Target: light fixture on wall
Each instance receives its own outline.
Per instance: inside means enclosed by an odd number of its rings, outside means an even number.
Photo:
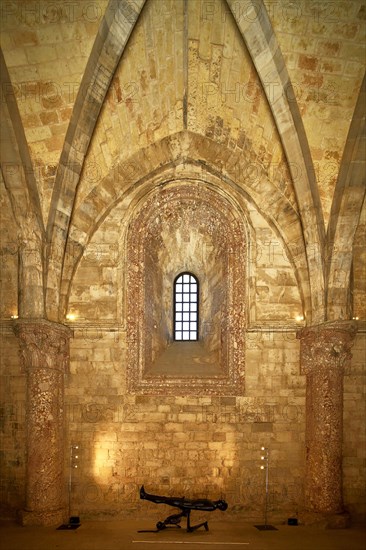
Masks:
[[[304,321],[304,316],[301,314],[297,314],[295,318],[296,322],[300,322]]]
[[[268,509],[268,505],[269,483],[269,450],[266,446],[261,446],[261,459],[262,463],[260,469],[265,471],[265,500],[264,521],[264,525],[255,525],[256,528],[260,530],[278,530],[271,525],[268,525],[267,521]]]
[[[66,315],[66,319],[69,321],[73,321],[76,320],[77,316],[75,313],[69,313]]]
[[[13,314],[12,316],[11,314],[11,319],[18,319],[18,315],[17,314]]]

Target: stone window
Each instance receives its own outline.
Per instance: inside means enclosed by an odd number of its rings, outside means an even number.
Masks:
[[[199,286],[198,279],[192,274],[187,272],[181,274],[175,279],[174,286],[174,340],[179,341],[194,341],[198,340],[198,328]]]
[[[127,235],[126,287],[127,387],[130,392],[154,395],[243,395],[244,387],[246,312],[246,232],[241,220],[241,214],[234,203],[205,183],[180,181],[157,187],[143,199],[133,212]]]

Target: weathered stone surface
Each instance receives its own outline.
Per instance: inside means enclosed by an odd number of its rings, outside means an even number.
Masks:
[[[27,478],[25,507],[22,513],[22,524],[27,525],[33,524],[52,525],[64,520],[66,511],[64,469],[65,432],[64,417],[64,377],[68,369],[69,361],[69,345],[70,329],[64,326],[47,322],[43,320],[19,321],[15,326],[15,332],[19,338],[22,364],[27,376],[26,427],[27,431],[26,450],[26,474]]]
[[[343,378],[345,367],[350,364],[351,355],[350,351],[356,331],[356,326],[352,321],[326,324],[302,329],[297,335],[301,340],[300,362],[302,371],[307,377],[306,406],[306,475],[305,490],[306,506],[311,510],[324,513],[339,513],[343,511],[342,490],[342,450],[343,428]]]
[[[281,519],[307,507],[325,524],[344,506],[355,517],[365,516],[365,286],[364,87],[363,0],[344,2],[201,0],[140,0],[77,2],[6,2],[1,12],[1,126],[0,247],[1,261],[1,475],[2,515],[14,517],[17,509],[25,509],[23,523],[61,522],[69,464],[63,471],[62,452],[72,444],[80,444],[80,467],[72,471],[71,511],[100,518],[134,513],[139,509],[138,488],[144,482],[157,492],[227,498],[231,508],[257,520],[264,506],[263,478],[257,461],[261,445],[268,445],[271,455],[270,514]],[[185,256],[202,274],[205,349],[179,355],[170,345],[164,363],[158,362],[171,338],[170,293],[162,275],[182,268]],[[359,329],[343,381],[338,359],[347,358],[347,339],[323,321],[347,320],[357,317]],[[62,390],[63,370],[64,321],[74,327],[64,402]],[[152,395],[131,393],[136,364],[145,378],[154,370],[160,375],[149,379]],[[165,378],[172,365],[179,380],[186,354],[191,359],[178,393]],[[177,189],[193,184],[200,191],[189,197]],[[153,207],[145,222],[139,215],[154,196]],[[296,329],[308,325],[310,332],[296,340]],[[26,368],[21,368],[16,352],[21,344]],[[11,331],[18,315],[20,319],[19,338]],[[168,187],[178,190],[158,204]],[[234,365],[232,382],[227,385],[229,365]],[[199,370],[202,384],[193,388]],[[63,433],[62,414],[69,420]]]
[[[155,394],[224,394],[241,395],[244,389],[244,358],[245,302],[244,287],[245,273],[243,267],[246,254],[246,243],[244,229],[238,218],[238,214],[219,194],[203,188],[203,183],[186,182],[182,179],[177,186],[168,186],[153,194],[132,220],[128,233],[126,255],[129,268],[127,280],[127,311],[126,315],[128,348],[127,363],[128,386],[132,392],[145,392]],[[193,272],[200,282],[199,305],[199,335],[206,355],[201,358],[202,364],[196,363],[195,374],[188,377],[184,375],[186,368],[189,372],[197,359],[183,355],[187,364],[180,362],[178,346],[174,355],[170,354],[171,368],[163,375],[159,374],[159,366],[172,343],[173,309],[172,305],[173,283],[176,276],[183,271]],[[208,377],[205,366],[205,361],[214,363],[213,377]]]

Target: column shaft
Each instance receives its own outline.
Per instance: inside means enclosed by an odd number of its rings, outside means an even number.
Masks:
[[[21,357],[27,376],[27,394],[26,417],[27,428],[26,451],[26,484],[25,507],[21,514],[22,524],[52,525],[65,520],[66,507],[64,473],[64,375],[69,363],[69,342],[70,330],[65,326],[43,320],[24,320],[18,322],[15,330],[20,339]]]
[[[300,356],[302,372],[307,375],[306,398],[306,461],[305,500],[307,509],[321,513],[339,513],[343,511],[342,490],[342,451],[343,429],[343,377],[344,369],[351,357],[350,351],[355,333],[355,326],[350,322],[332,323],[306,328],[299,332],[298,336],[301,340],[301,352]]]

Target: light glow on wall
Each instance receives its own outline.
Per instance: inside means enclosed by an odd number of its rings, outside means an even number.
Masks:
[[[98,433],[94,446],[94,452],[93,473],[94,477],[97,482],[105,483],[109,482],[112,475],[112,467],[115,465],[110,456],[110,451],[115,443],[116,434],[113,432]]]
[[[77,316],[75,313],[69,313],[66,315],[66,319],[70,321],[72,321],[76,320]]]

